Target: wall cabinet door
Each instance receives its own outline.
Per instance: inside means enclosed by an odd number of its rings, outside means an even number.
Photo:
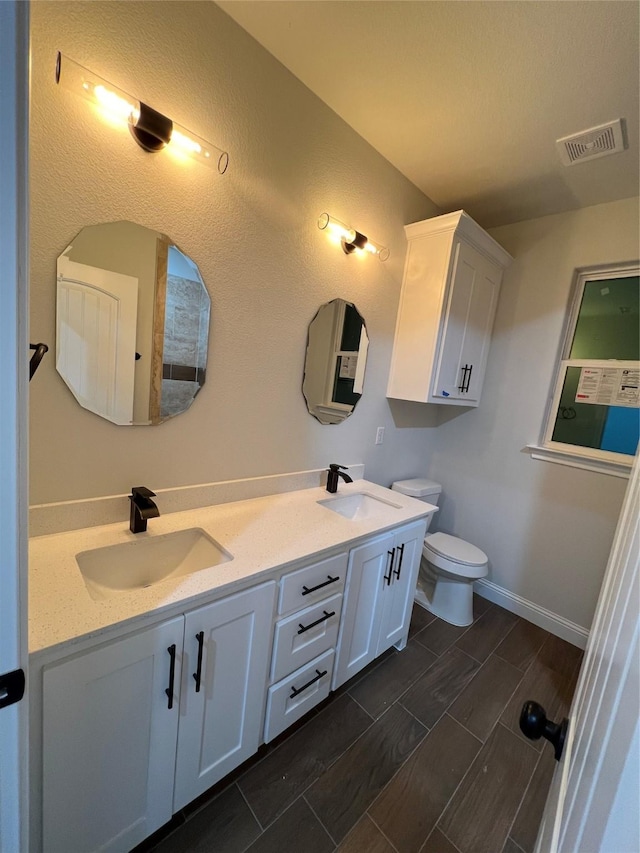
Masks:
[[[465,242],[455,241],[454,246],[448,301],[444,311],[441,332],[442,336],[433,378],[432,395],[441,402],[461,401],[466,405],[478,405],[489,349],[490,339],[503,270]]]
[[[178,810],[222,778],[257,750],[261,740],[267,680],[270,661],[272,627],[276,587],[275,582],[269,582],[233,595],[188,613],[185,622],[185,635],[174,800],[174,811]]]
[[[43,675],[43,844],[44,853],[69,853],[73,851],[111,853],[128,851],[171,818],[172,808],[176,740],[179,714],[180,652],[182,647],[184,618],[180,616],[150,629],[46,668]],[[169,649],[174,651],[174,689],[169,698],[167,694],[171,680],[172,658]]]

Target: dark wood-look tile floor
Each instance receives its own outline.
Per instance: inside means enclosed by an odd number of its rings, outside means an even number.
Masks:
[[[489,602],[476,597],[474,625],[457,629],[415,606],[408,645],[403,652],[390,651],[340,689],[300,723],[177,816],[161,832],[136,849],[136,853],[360,853],[532,853],[555,762],[550,744],[527,741],[518,731],[520,705],[530,697],[542,703],[552,720],[567,715],[583,654],[580,650]]]

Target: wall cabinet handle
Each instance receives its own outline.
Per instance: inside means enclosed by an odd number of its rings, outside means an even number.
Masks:
[[[387,573],[383,577],[383,586],[386,585],[390,586],[392,578],[393,570],[393,565],[395,554],[396,548],[394,547],[393,549],[388,551],[388,556],[390,558],[387,563]]]
[[[167,648],[170,658],[170,664],[169,685],[165,692],[168,698],[168,709],[171,710],[173,706],[174,685],[175,675],[176,645],[177,644],[173,644]]]
[[[332,617],[335,616],[335,611],[330,612],[328,613],[325,609],[323,612],[324,615],[315,621],[306,626],[303,626],[302,623],[299,623],[299,629],[296,633],[299,635],[309,630]]]
[[[332,578],[329,574],[328,576],[328,580],[312,588],[308,588],[305,586],[302,587],[302,595],[304,596],[316,591],[328,585],[336,582],[340,580],[340,577],[338,576]]]
[[[192,674],[196,683],[195,692],[200,692],[201,686],[202,663],[204,640],[204,631],[201,631],[195,635],[198,645],[198,651],[196,672]]]
[[[458,390],[462,393],[469,393],[470,382],[473,365],[468,365],[468,364],[461,367],[462,373],[461,383],[458,387]]]
[[[294,698],[313,684],[318,681],[327,674],[327,670],[322,672],[316,668],[317,675],[308,682],[299,688],[292,686],[291,691],[290,698]]]
[[[398,547],[399,555],[398,563],[396,568],[394,572],[396,579],[399,580],[400,576],[404,552],[405,542]]]

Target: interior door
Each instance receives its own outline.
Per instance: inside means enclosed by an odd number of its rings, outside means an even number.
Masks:
[[[640,849],[640,833],[637,812],[640,770],[638,703],[640,663],[639,658],[640,617],[638,610],[640,535],[640,468],[637,455],[613,544],[570,715],[567,741],[553,779],[536,845],[536,853],[572,853],[576,851],[612,853],[631,853]]]
[[[29,3],[8,1],[0,3],[0,216],[0,288],[2,303],[0,314],[0,396],[2,404],[0,427],[0,852],[7,853],[28,850],[27,788],[28,745],[26,700],[13,701],[19,694],[15,676],[8,682],[11,673],[25,672],[27,659],[27,531],[28,345],[27,331],[28,301],[28,124]]]
[[[133,416],[138,290],[138,278],[71,261],[64,256],[58,260],[56,358],[57,369],[82,406],[118,424],[127,425],[132,423]]]

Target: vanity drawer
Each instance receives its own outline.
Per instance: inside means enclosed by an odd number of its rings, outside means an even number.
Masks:
[[[336,646],[343,597],[340,593],[324,600],[318,604],[298,612],[277,622],[275,626],[271,681],[276,682],[329,649]]]
[[[309,710],[328,696],[330,689],[335,652],[331,649],[268,689],[265,723],[265,743],[269,742],[300,718]]]
[[[348,555],[344,553],[313,564],[287,574],[282,577],[279,602],[279,614],[287,614],[316,603],[338,592],[342,592],[345,583]]]

